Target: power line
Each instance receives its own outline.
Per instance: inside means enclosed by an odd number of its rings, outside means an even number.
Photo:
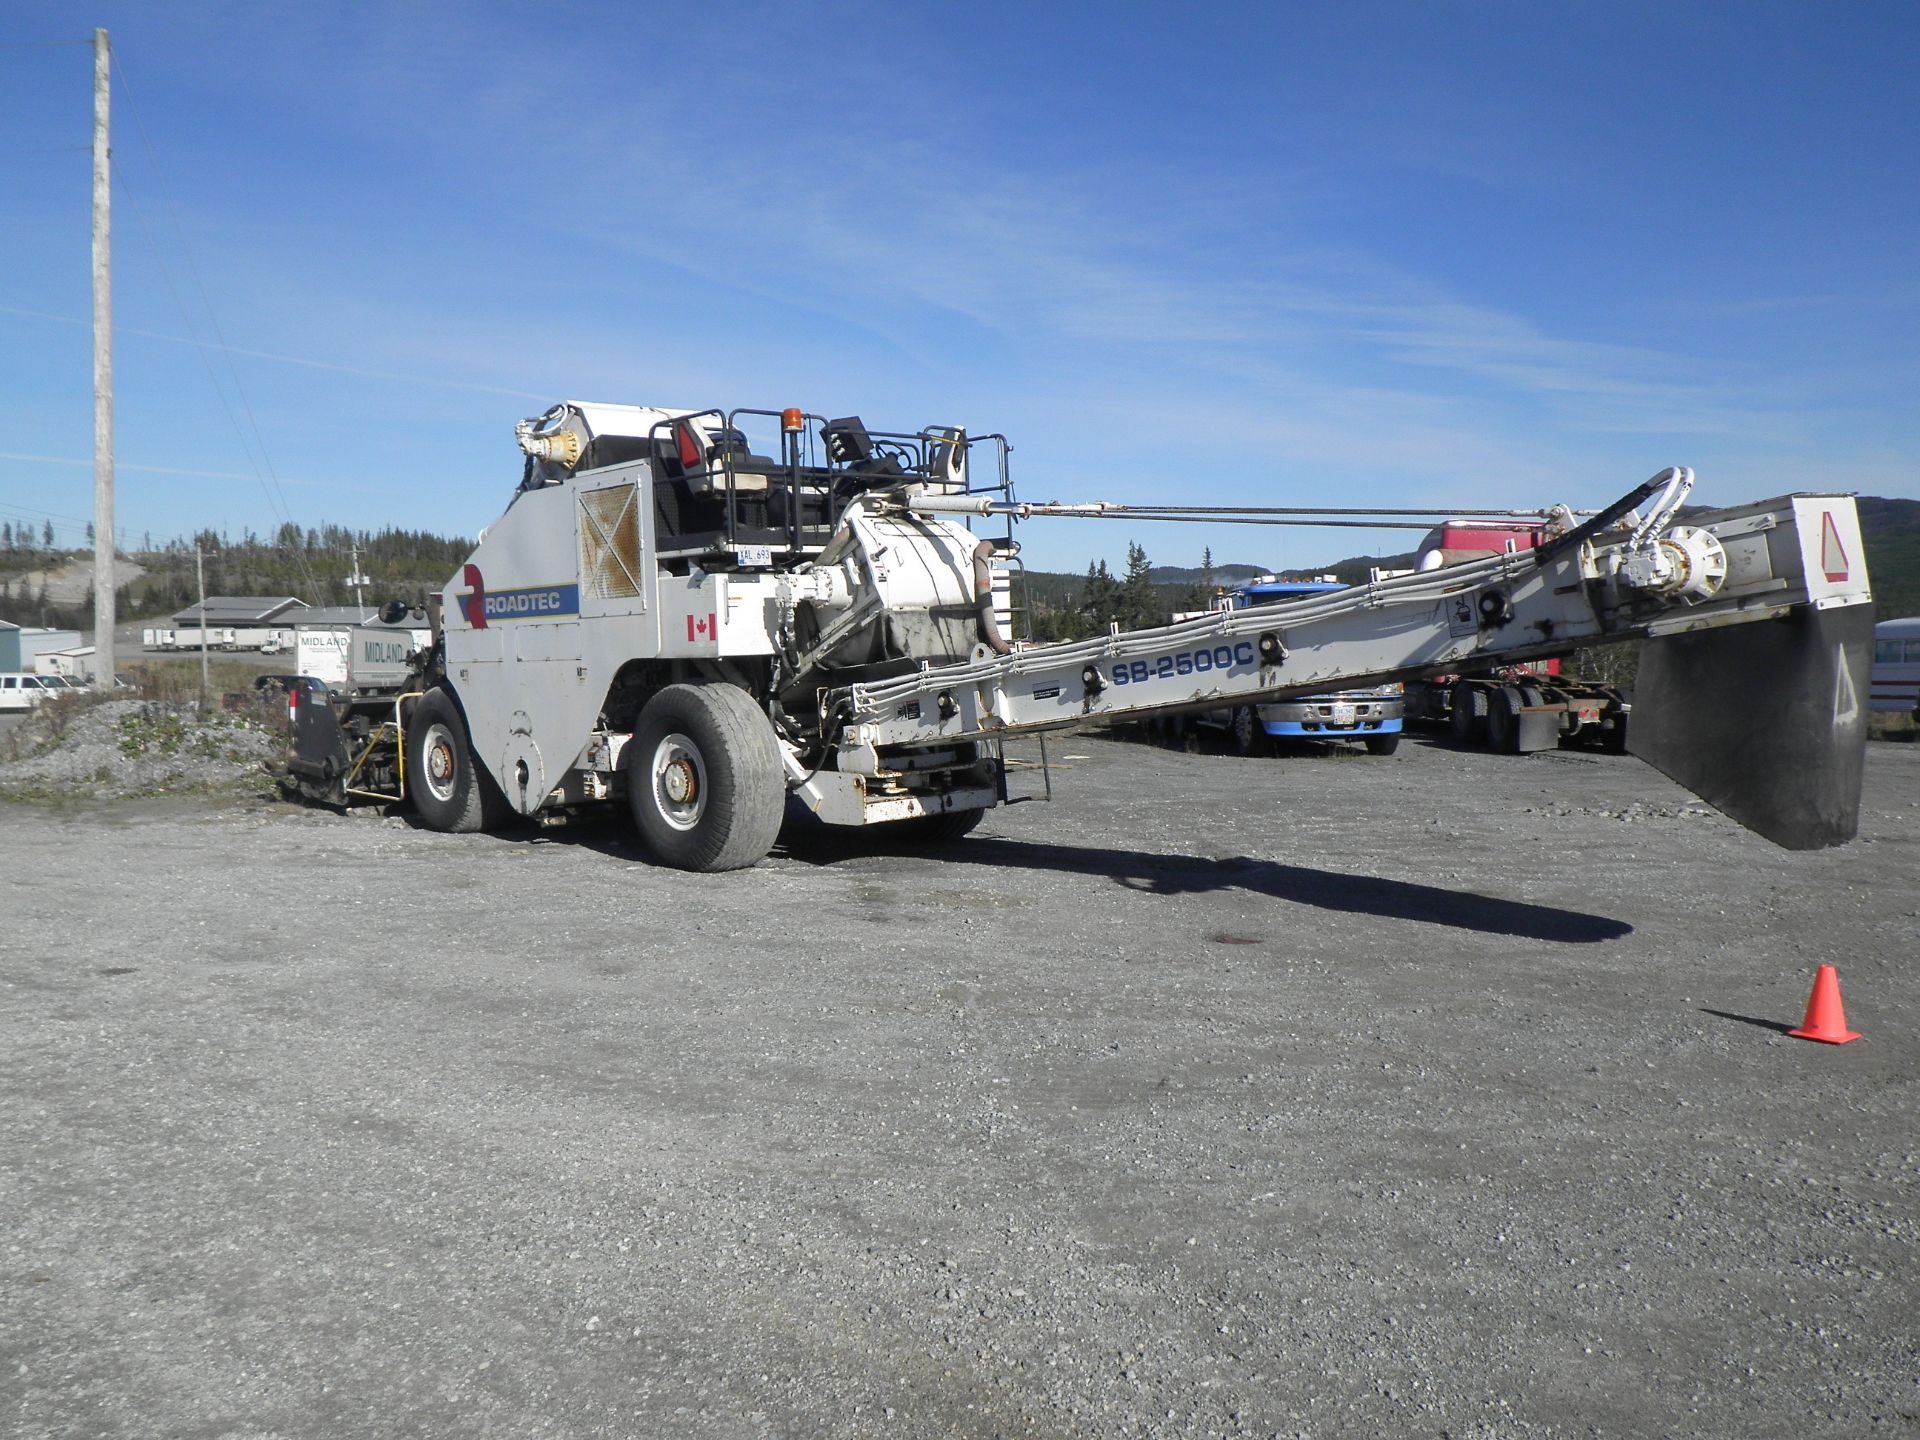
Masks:
[[[214,370],[157,242],[154,246],[155,258],[215,390],[275,517],[286,527],[298,529],[268,453],[265,440],[220,328],[216,315],[199,272],[166,177],[118,54],[111,57],[143,143],[154,166],[162,201],[173,224],[202,307],[224,359],[229,377],[252,434],[251,445]],[[321,589],[301,550],[285,546],[313,593]],[[144,220],[136,206],[135,215],[145,229]]]

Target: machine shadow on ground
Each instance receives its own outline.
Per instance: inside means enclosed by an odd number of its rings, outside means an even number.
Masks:
[[[1633,925],[1611,917],[1381,877],[1349,874],[1241,856],[1213,858],[975,836],[938,845],[921,845],[887,834],[885,827],[843,832],[817,826],[788,827],[773,853],[777,859],[820,868],[890,858],[1097,877],[1147,894],[1171,896],[1239,890],[1329,911],[1368,915],[1561,944],[1597,944],[1631,935]],[[623,815],[583,818],[563,827],[516,826],[496,833],[493,838],[510,843],[566,843],[628,863],[652,863]],[[406,815],[408,822],[422,829],[416,817]]]
[[[857,858],[891,855],[937,858],[940,862],[1098,877],[1145,893],[1170,896],[1238,890],[1326,910],[1384,917],[1563,944],[1597,944],[1632,934],[1632,925],[1614,918],[1398,880],[1336,872],[1242,856],[1213,858],[980,837],[935,847],[859,844],[859,837],[807,835],[782,847],[787,859],[823,867]]]

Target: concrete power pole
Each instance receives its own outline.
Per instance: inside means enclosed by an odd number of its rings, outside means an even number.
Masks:
[[[204,715],[209,707],[209,685],[207,615],[202,552],[201,547],[196,543],[196,579],[199,601],[201,674],[199,697],[199,709]]]
[[[111,692],[115,682],[115,628],[117,621],[115,566],[113,403],[111,309],[109,106],[110,102],[110,53],[108,31],[94,30],[94,86],[95,114],[93,140],[92,249],[94,368],[94,422],[95,540],[94,551],[95,689]]]
[[[364,602],[362,596],[362,588],[371,582],[360,571],[357,553],[357,540],[351,542],[352,572],[346,580],[347,584],[353,587],[355,596],[356,609],[364,609]]]

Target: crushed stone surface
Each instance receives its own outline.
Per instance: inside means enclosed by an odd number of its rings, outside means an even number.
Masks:
[[[13,920],[0,935],[0,1432],[10,1436],[1015,1437],[1862,1437],[1920,1432],[1920,746],[1872,746],[1858,841],[1794,855],[1747,834],[1630,757],[1494,756],[1413,740],[1394,757],[1239,759],[1082,736],[1055,746],[1054,802],[1007,806],[950,848],[782,847],[750,870],[700,877],[650,866],[624,823],[458,836],[249,795],[0,807],[0,860]],[[1791,1039],[1818,963],[1837,963],[1855,1043],[1835,1048]]]

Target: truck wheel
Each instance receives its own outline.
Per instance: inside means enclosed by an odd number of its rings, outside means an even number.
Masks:
[[[1390,756],[1398,750],[1401,736],[1397,733],[1368,736],[1364,741],[1365,748],[1370,755],[1379,756]]]
[[[1242,756],[1256,756],[1266,749],[1266,732],[1252,706],[1235,707],[1232,714],[1230,729],[1235,751]]]
[[[1605,753],[1612,754],[1628,754],[1628,716],[1616,706],[1613,710],[1610,727],[1602,730],[1598,747]]]
[[[935,846],[956,842],[974,830],[988,813],[982,809],[970,809],[908,819],[881,828],[897,835],[899,839],[910,845]]]
[[[628,799],[642,840],[660,863],[691,871],[714,872],[746,867],[765,856],[778,836],[785,810],[786,787],[778,743],[768,717],[745,691],[729,684],[676,684],[659,691],[645,704],[626,754]]]
[[[1486,735],[1488,746],[1495,751],[1512,754],[1519,752],[1519,714],[1523,701],[1521,694],[1515,687],[1504,686],[1496,689],[1487,697]]]
[[[430,690],[413,710],[407,733],[408,790],[420,819],[432,829],[452,833],[470,833],[498,827],[511,811],[491,776],[476,764],[466,726],[456,704],[442,689]]]
[[[1488,699],[1486,688],[1478,684],[1456,683],[1450,691],[1449,720],[1451,735],[1455,740],[1465,744],[1479,743],[1484,741],[1488,714]]]

